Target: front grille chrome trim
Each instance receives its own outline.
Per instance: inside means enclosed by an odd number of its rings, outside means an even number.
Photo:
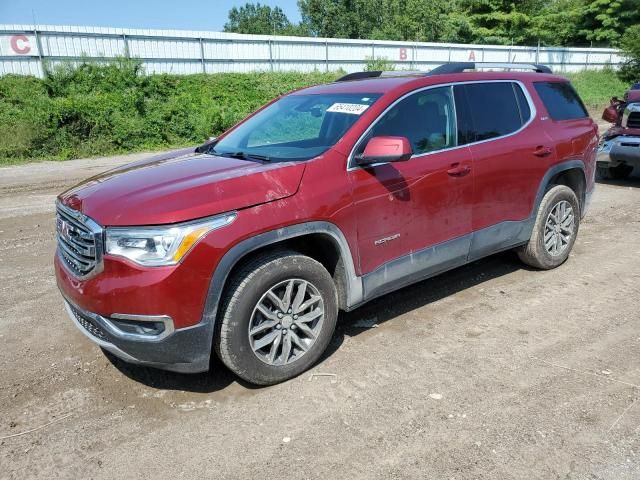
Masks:
[[[56,201],[56,225],[57,255],[67,271],[77,279],[86,280],[100,273],[103,269],[104,237],[104,228],[87,216]],[[64,222],[67,235],[63,235],[60,230],[61,222]]]
[[[625,108],[623,114],[622,122],[621,123],[622,127],[636,129],[640,128],[640,103],[629,103]]]

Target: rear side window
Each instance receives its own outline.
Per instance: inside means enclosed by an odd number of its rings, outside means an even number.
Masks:
[[[570,83],[566,82],[535,82],[534,85],[537,92],[545,106],[551,118],[556,121],[586,118],[588,114],[584,105]]]
[[[460,85],[456,85],[456,101],[458,106],[458,98],[467,104],[458,107],[459,124],[466,126],[459,132],[460,138],[460,143],[467,143],[486,140],[507,135],[518,130],[529,120],[531,112],[527,101],[519,85],[512,82],[489,82]],[[467,115],[471,119],[464,119]]]

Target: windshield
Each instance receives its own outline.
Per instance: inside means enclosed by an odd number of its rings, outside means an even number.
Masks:
[[[215,154],[271,161],[306,160],[320,155],[336,143],[357,120],[381,95],[377,94],[317,94],[313,95],[291,95],[280,99],[245,122],[215,144],[209,152]]]

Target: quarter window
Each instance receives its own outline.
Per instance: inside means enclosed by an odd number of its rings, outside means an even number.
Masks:
[[[466,126],[460,130],[461,143],[468,143],[490,139],[507,135],[519,130],[529,119],[531,114],[529,105],[520,86],[512,82],[488,82],[460,85],[455,86],[457,101],[461,102],[466,101],[466,105],[459,105],[458,110],[459,122],[461,126]]]
[[[567,82],[535,82],[534,85],[537,92],[544,104],[551,118],[556,121],[586,118],[588,114],[584,105],[571,85]]]
[[[364,138],[356,150],[356,154],[362,153],[369,139],[375,136],[400,136],[407,137],[411,144],[414,155],[430,152],[452,147],[457,145],[453,96],[450,86],[421,91],[411,95],[402,100],[385,113]]]

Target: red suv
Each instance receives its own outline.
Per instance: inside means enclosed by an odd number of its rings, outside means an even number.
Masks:
[[[499,251],[515,248],[525,264],[542,269],[556,268],[568,258],[594,187],[597,129],[570,83],[539,65],[446,64],[426,74],[369,72],[348,75],[333,83],[302,89],[276,99],[215,140],[195,149],[181,150],[116,169],[90,179],[60,195],[57,204],[57,253],[55,259],[56,279],[73,322],[96,344],[126,361],[182,372],[198,372],[208,370],[212,348],[232,372],[254,384],[273,384],[302,373],[317,361],[332,338],[339,310],[351,310],[376,297]],[[530,69],[534,72],[465,71],[476,67]]]

